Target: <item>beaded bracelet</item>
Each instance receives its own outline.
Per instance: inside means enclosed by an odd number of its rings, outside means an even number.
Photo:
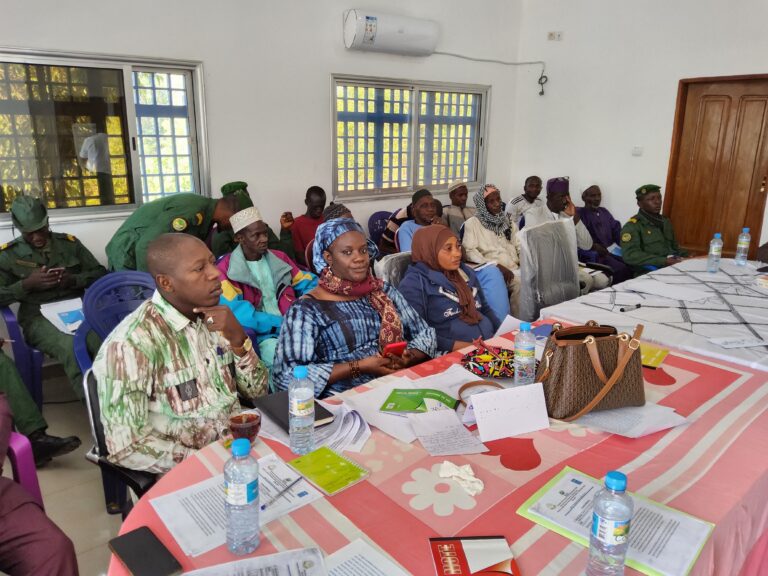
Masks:
[[[349,362],[350,374],[350,378],[353,379],[359,378],[361,374],[360,371],[359,364],[358,360],[354,360]]]

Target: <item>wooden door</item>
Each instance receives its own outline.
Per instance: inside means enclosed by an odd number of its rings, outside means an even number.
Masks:
[[[681,246],[693,253],[707,253],[709,242],[715,232],[722,232],[724,242],[723,254],[731,257],[735,252],[737,239],[743,227],[750,227],[752,239],[750,258],[755,257],[765,209],[768,172],[768,76],[709,78],[682,80],[679,88],[671,154],[663,212],[672,219],[677,239]]]

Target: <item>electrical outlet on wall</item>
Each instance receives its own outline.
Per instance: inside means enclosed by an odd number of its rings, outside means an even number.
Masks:
[[[562,41],[563,37],[563,32],[561,31],[550,31],[547,35],[547,39],[550,41]]]
[[[632,156],[638,157],[643,155],[644,151],[644,150],[643,146],[635,145],[634,147],[633,145],[631,152]]]

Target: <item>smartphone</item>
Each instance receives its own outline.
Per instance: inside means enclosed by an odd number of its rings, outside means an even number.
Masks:
[[[126,533],[109,541],[109,546],[112,551],[124,565],[132,576],[174,576],[182,573],[182,566],[160,540],[156,536],[149,527],[144,526]]]
[[[48,275],[49,274],[58,274],[62,273],[67,269],[63,267],[57,267],[55,268],[51,268],[47,270]]]
[[[758,272],[768,272],[768,266],[764,266],[760,268],[758,268],[755,270]]]
[[[402,356],[405,351],[407,346],[407,342],[403,341],[392,343],[386,345],[382,353],[382,355],[386,357],[390,355],[398,356]]]

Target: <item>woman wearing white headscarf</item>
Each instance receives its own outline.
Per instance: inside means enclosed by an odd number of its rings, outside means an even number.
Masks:
[[[474,194],[473,198],[476,208],[476,215],[465,222],[462,243],[469,262],[480,264],[494,262],[502,273],[508,290],[512,315],[516,317],[520,287],[519,260],[520,245],[518,228],[509,215],[502,211],[500,190],[494,184],[486,184]]]

